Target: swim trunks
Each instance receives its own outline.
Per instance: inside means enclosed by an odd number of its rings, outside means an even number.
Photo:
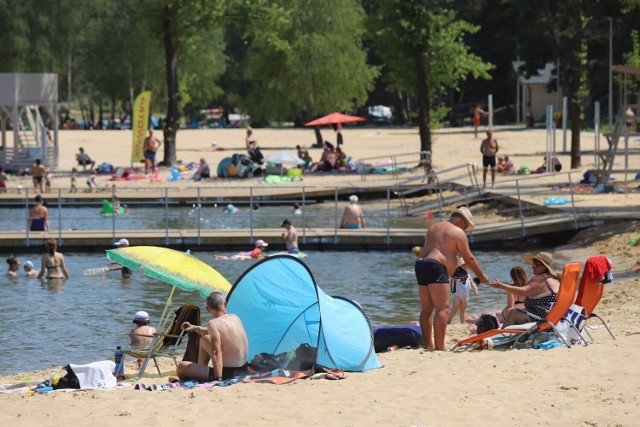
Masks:
[[[38,182],[42,182],[43,180],[43,176],[34,176],[33,179],[34,179]]]
[[[473,123],[476,127],[477,126],[480,124],[480,117],[478,116],[474,116],[473,119]]]
[[[238,376],[242,376],[247,374],[248,363],[246,363],[240,367],[223,367],[222,375],[222,379],[225,380]],[[209,371],[209,375],[207,379],[207,382],[215,381],[214,368],[210,366]]]
[[[345,224],[344,228],[351,229],[358,229],[360,228],[360,224],[358,223],[349,223]]]
[[[299,249],[297,248],[290,248],[287,250],[288,254],[299,254]]]
[[[495,169],[496,167],[496,157],[494,156],[487,156],[483,155],[483,167],[486,168],[490,166],[490,167]]]
[[[414,268],[418,285],[425,286],[434,283],[444,283],[449,284],[450,280],[445,268],[442,264],[435,260],[431,259],[425,259],[423,260],[417,260]]]
[[[146,150],[144,154],[144,158],[151,161],[155,164],[156,160],[156,152],[148,150]]]

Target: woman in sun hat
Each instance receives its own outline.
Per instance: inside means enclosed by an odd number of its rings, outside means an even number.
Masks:
[[[553,260],[552,255],[546,252],[540,252],[536,254],[528,254],[522,255],[525,263],[532,266],[534,276],[524,285],[520,287],[508,285],[501,282],[494,278],[495,281],[488,283],[489,286],[513,293],[519,299],[524,297],[524,305],[527,312],[539,317],[544,318],[553,304],[556,300],[560,285],[560,282],[557,274],[553,268]],[[512,310],[503,324],[503,328],[510,325],[526,323],[528,321],[535,321],[536,319],[523,314],[518,310]]]

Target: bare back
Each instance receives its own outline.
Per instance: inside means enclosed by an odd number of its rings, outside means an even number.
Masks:
[[[463,230],[448,221],[444,221],[433,225],[429,228],[425,238],[425,243],[417,259],[431,259],[437,261],[445,266],[448,275],[451,276],[457,267],[457,254],[460,253],[463,257],[468,258],[471,254],[468,244],[467,238]]]
[[[220,343],[224,367],[238,367],[242,366],[247,362],[248,354],[248,339],[242,323],[238,316],[230,313],[225,314],[213,319],[207,323],[207,327],[211,336],[213,336],[212,332],[217,332],[220,338]]]

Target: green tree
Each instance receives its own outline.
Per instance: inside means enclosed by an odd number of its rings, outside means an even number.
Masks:
[[[448,7],[453,3],[448,0],[371,0],[372,10],[370,16],[370,34],[377,52],[388,68],[389,90],[401,90],[417,97],[418,103],[418,119],[421,151],[432,151],[432,115],[437,108],[441,98],[449,88],[457,89],[459,83],[469,77],[490,79],[489,72],[493,67],[471,52],[464,40],[465,35],[475,32],[479,28],[457,18],[455,11]]]
[[[256,25],[247,29],[248,42],[245,75],[251,87],[241,106],[257,119],[280,119],[303,116],[310,117],[331,112],[348,110],[364,104],[378,71],[367,64],[366,55],[362,42],[364,31],[364,11],[357,0],[327,0],[320,2],[312,0],[280,0],[273,3],[286,12],[279,20]]]

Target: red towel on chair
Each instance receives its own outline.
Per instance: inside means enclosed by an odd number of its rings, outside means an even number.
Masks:
[[[582,306],[581,302],[582,298],[583,288],[588,278],[595,280],[600,280],[604,276],[606,272],[610,270],[612,266],[611,262],[604,256],[595,256],[587,259],[581,279],[577,298],[575,303]]]

